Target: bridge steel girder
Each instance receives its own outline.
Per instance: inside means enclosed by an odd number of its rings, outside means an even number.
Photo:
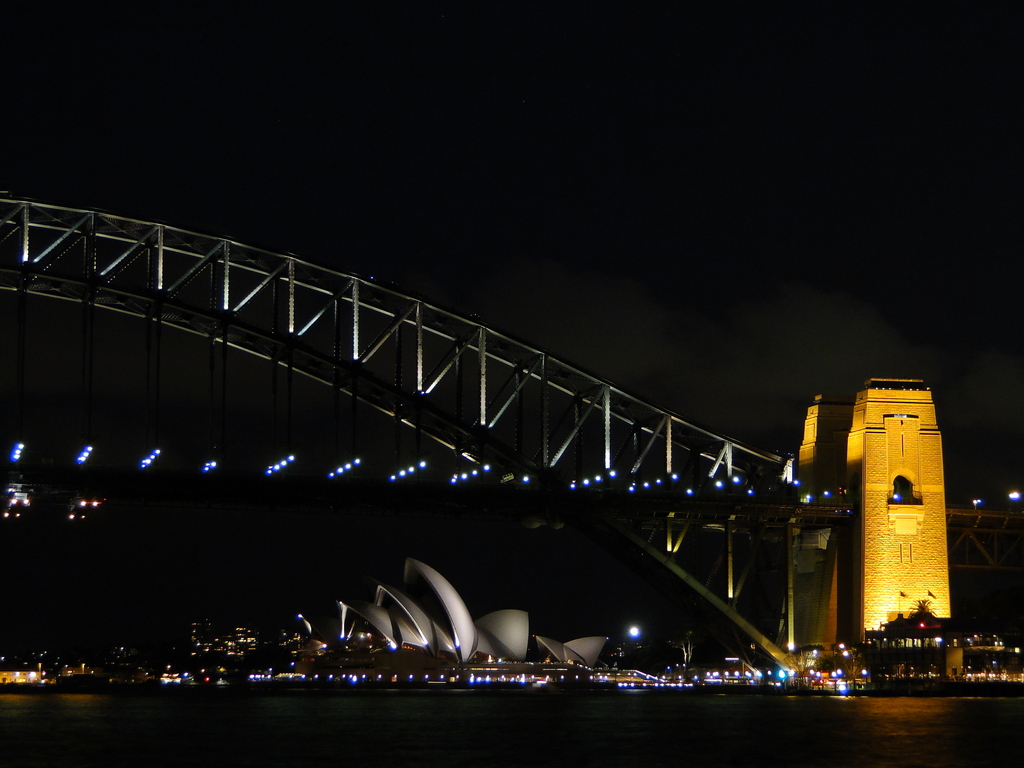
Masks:
[[[420,414],[416,428],[471,462],[493,462],[520,477],[532,477],[560,488],[598,474],[607,483],[614,472],[620,486],[656,480],[683,490],[685,483],[674,481],[674,462],[706,466],[705,479],[726,463],[744,487],[761,488],[789,478],[790,461],[704,427],[642,399],[585,370],[503,332],[386,284],[222,238],[98,211],[61,207],[24,200],[0,200],[0,288],[81,302],[159,322],[268,359],[340,390],[412,426],[409,414]],[[399,386],[379,350],[405,328],[415,330],[415,387]],[[476,377],[474,404],[463,418],[437,394],[466,357]],[[529,424],[530,441],[517,451],[505,425],[509,402],[528,397],[539,403]],[[329,318],[348,318],[343,334],[351,341],[336,348]],[[600,440],[585,443],[584,432],[600,431]],[[577,456],[575,467],[562,466],[570,451]],[[283,306],[275,308],[268,298],[280,292]],[[562,408],[563,419],[550,418]],[[614,456],[612,445],[624,445]],[[602,418],[588,419],[598,409]]]
[[[601,486],[620,493],[649,486],[679,502],[724,468],[740,489],[761,490],[791,481],[792,461],[707,428],[641,398],[538,347],[393,286],[223,238],[98,211],[61,207],[24,200],[0,200],[0,289],[17,293],[19,305],[19,376],[23,375],[23,343],[26,296],[55,298],[123,314],[204,337],[226,354],[229,348],[254,355],[294,371],[347,395],[434,439],[461,460],[492,463],[517,479],[534,479],[569,507],[570,489],[600,477]],[[658,570],[685,587],[691,606],[695,600],[727,619],[730,626],[786,666],[779,646],[686,570],[640,539],[618,515],[603,517],[599,527],[614,534],[619,556],[657,559]],[[408,355],[416,383],[407,387],[402,377],[404,355]],[[675,477],[680,465],[695,478],[693,487]],[[462,376],[472,376],[465,410],[462,401]],[[412,351],[399,342],[404,330],[413,335]],[[583,516],[574,515],[580,529],[594,528]]]
[[[724,560],[728,559],[727,570],[732,573],[731,553],[718,558],[709,573],[704,575],[693,572],[677,561],[672,545],[662,549],[653,542],[654,536],[644,538],[629,521],[614,514],[591,511],[575,514],[569,519],[570,523],[664,593],[704,626],[725,647],[752,666],[756,666],[750,652],[753,647],[787,671],[793,667],[792,656],[774,640],[740,613],[733,599],[717,594],[709,584]],[[745,579],[758,553],[756,547],[743,573]],[[787,547],[785,556],[791,559],[792,554]],[[731,524],[727,522],[722,525],[727,532]],[[671,528],[665,528],[671,540]],[[760,541],[760,530],[754,537]],[[688,529],[691,521],[683,521]],[[785,630],[784,620],[780,627]]]
[[[964,509],[947,509],[947,539],[950,569],[966,570],[1024,571],[1024,514],[1019,511],[1007,511]]]

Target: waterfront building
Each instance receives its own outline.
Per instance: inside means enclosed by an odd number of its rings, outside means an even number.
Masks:
[[[936,617],[930,614],[900,614],[891,621],[883,623],[879,629],[867,631],[862,649],[864,661],[874,683],[883,686],[888,682],[907,679],[975,682],[1002,681],[1024,682],[1024,666],[1022,662],[1022,639],[1019,631],[993,622]]]
[[[33,685],[45,683],[53,681],[45,679],[45,673],[39,669],[19,668],[5,668],[0,670],[0,685]]]

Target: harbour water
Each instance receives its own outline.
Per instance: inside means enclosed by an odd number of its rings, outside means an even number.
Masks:
[[[0,764],[7,766],[280,766],[645,766],[946,766],[1012,765],[1020,759],[1024,698],[864,698],[706,695],[652,691],[552,692],[448,690],[444,691],[300,692],[290,695],[261,695],[209,690],[193,693],[0,695]]]

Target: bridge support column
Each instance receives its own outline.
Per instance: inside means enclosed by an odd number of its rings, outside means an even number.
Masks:
[[[794,579],[794,525],[791,523],[786,525],[785,535],[786,539],[785,545],[786,561],[786,624],[787,650],[793,651],[795,644],[795,602]]]
[[[861,525],[860,537],[863,560],[861,629],[873,629],[894,618],[902,610],[909,612],[918,601],[928,600],[934,615],[950,616],[946,519],[941,441],[930,391],[918,380],[870,380],[866,389],[857,395],[849,441],[847,462],[850,479],[856,478],[860,497]]]
[[[855,399],[818,396],[808,412],[799,460],[804,499],[831,497],[846,501],[855,517],[853,530],[831,531],[829,544],[836,559],[833,567],[829,556],[823,557],[814,582],[805,586],[818,593],[818,610],[822,610],[826,593],[829,615],[836,614],[836,638],[825,638],[825,642],[860,640],[865,629],[873,629],[903,613],[909,613],[919,601],[927,600],[934,615],[950,615],[945,499],[941,441],[930,391],[918,379],[870,379]],[[798,638],[810,638],[816,632],[798,625]],[[832,545],[831,537],[838,532],[840,541]]]

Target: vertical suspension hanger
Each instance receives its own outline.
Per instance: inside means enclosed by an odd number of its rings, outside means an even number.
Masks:
[[[226,316],[222,324],[221,347],[221,367],[220,432],[218,450],[218,460],[223,463],[227,457],[227,423],[228,401],[228,335],[229,321]]]
[[[227,447],[228,378],[228,355],[229,329],[231,322],[230,271],[230,244],[225,241],[223,251],[222,290],[221,312],[222,316],[221,329],[221,386],[220,409],[220,432],[217,456],[222,464],[226,459]]]
[[[336,294],[333,303],[334,334],[333,345],[333,374],[332,378],[333,412],[333,456],[334,460],[340,460],[340,420],[341,400],[340,396],[341,382],[341,376],[339,363],[341,351],[341,325],[340,300]]]
[[[150,280],[155,294],[147,321],[146,360],[146,439],[145,451],[160,447],[159,414],[161,365],[162,322],[163,310],[162,304],[164,292],[163,281],[163,265],[164,227],[160,224],[157,229],[157,238],[154,258],[150,262]]]
[[[295,325],[295,260],[289,257],[288,264],[288,332],[286,398],[286,454],[290,456],[293,454],[293,387],[294,365]]]
[[[423,306],[421,301],[416,301],[415,316],[416,340],[416,389],[415,412],[415,449],[418,457],[422,456],[422,409],[424,396],[423,389],[423,323],[422,310]]]
[[[83,295],[82,338],[82,413],[81,436],[84,448],[92,445],[93,386],[96,274],[95,214],[91,214],[86,236],[84,264],[85,280],[85,290]]]
[[[399,397],[395,402],[394,408],[395,438],[395,459],[397,465],[403,465],[402,444],[402,418],[403,402]],[[402,328],[400,324],[395,330],[395,372],[394,376],[395,386],[398,391],[402,391]]]
[[[215,442],[215,427],[217,414],[216,405],[216,344],[218,329],[215,325],[208,334],[208,372],[209,376],[208,389],[208,421],[207,450],[211,450]],[[209,271],[210,285],[209,305],[211,310],[216,310],[219,304],[217,294],[217,273],[215,266],[211,266]]]
[[[272,461],[276,460],[278,449],[278,376],[279,357],[276,353],[271,361],[271,426],[270,453]],[[278,280],[274,279],[271,284],[272,306],[271,337],[276,339],[279,327],[279,314],[280,310],[279,299]]]
[[[356,278],[352,283],[352,294],[351,298],[352,310],[352,330],[351,349],[352,371],[351,394],[351,425],[350,430],[352,457],[359,458],[358,423],[358,393],[360,370],[359,328],[360,312],[360,298],[359,293],[360,281]]]
[[[29,242],[30,214],[29,204],[25,203],[22,207],[21,236],[22,234],[21,271],[18,284],[17,319],[16,382],[16,434],[16,440],[19,445],[24,444],[26,353],[27,310],[27,295],[30,276],[29,257]]]

